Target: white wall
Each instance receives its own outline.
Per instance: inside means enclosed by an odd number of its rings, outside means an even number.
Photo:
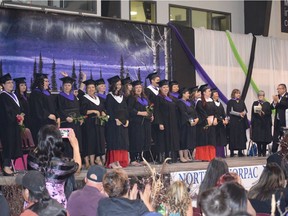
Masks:
[[[280,6],[281,4],[279,0],[273,0],[272,4],[270,20],[269,32],[269,36],[282,39],[288,39],[288,33],[282,33],[281,30],[281,16],[280,12],[281,12]]]
[[[169,21],[169,4],[173,4],[175,5],[193,7],[203,9],[213,10],[223,12],[231,13],[231,20],[232,32],[237,33],[244,33],[244,0],[230,1],[220,1],[216,0],[204,1],[189,0],[183,1],[176,0],[172,1],[164,0],[158,0],[157,3],[157,23],[163,24],[167,24]],[[122,19],[129,19],[129,1],[126,0],[122,0],[121,5],[121,15]]]

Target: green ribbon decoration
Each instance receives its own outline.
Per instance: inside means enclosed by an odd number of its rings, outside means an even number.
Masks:
[[[227,31],[226,30],[226,35],[228,39],[230,45],[235,58],[236,58],[236,59],[243,71],[246,76],[247,76],[248,72],[248,71],[247,67],[241,58],[233,41],[231,37],[229,32]],[[252,78],[251,77],[251,81],[250,83],[255,92],[258,93],[259,91],[259,89]]]

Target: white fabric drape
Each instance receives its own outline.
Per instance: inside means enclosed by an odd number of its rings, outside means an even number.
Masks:
[[[229,100],[232,90],[235,88],[242,90],[246,76],[235,58],[232,51],[225,32],[209,30],[202,28],[195,28],[195,57],[218,87],[226,96]],[[272,38],[257,36],[254,65],[253,69],[252,78],[260,90],[264,90],[268,101],[272,101],[272,95],[276,93],[276,86],[280,83],[286,83],[288,79],[288,41]],[[249,61],[253,37],[251,34],[247,35],[230,33],[232,39],[242,59],[248,68]],[[251,108],[253,101],[257,99],[256,93],[250,84],[245,102],[249,113],[248,117],[250,120],[251,112]],[[205,83],[197,73],[196,78],[197,84]]]

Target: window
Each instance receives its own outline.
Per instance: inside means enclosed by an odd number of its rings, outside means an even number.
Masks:
[[[170,17],[170,21],[176,23],[189,27],[203,27],[207,29],[217,30],[221,31],[230,30],[231,32],[231,14],[229,13],[220,12],[200,9],[180,6],[171,5],[169,6],[170,14],[169,12]]]
[[[130,20],[134,21],[138,21],[152,23],[156,23],[156,4],[155,2],[147,1],[135,1],[131,0],[130,3]]]

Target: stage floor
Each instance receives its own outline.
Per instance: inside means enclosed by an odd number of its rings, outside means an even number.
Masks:
[[[172,172],[186,171],[205,170],[206,170],[209,162],[200,162],[196,161],[198,162],[182,163],[166,164],[164,171],[165,174],[168,174]],[[225,159],[227,162],[229,167],[238,167],[258,165],[265,165],[266,163],[266,157],[241,157],[241,158],[236,156],[236,157],[231,158],[229,157]],[[146,176],[150,174],[149,170],[147,166],[137,167],[129,166],[123,169],[128,173],[129,176]],[[13,185],[15,182],[15,177],[8,177],[0,175],[0,185]],[[83,170],[82,169],[80,174],[76,175],[76,180],[80,181],[84,179],[86,175],[87,171],[88,170]],[[150,165],[157,170],[158,173],[162,169],[162,165],[157,165],[152,164]],[[108,169],[108,171],[110,170],[112,169]]]

